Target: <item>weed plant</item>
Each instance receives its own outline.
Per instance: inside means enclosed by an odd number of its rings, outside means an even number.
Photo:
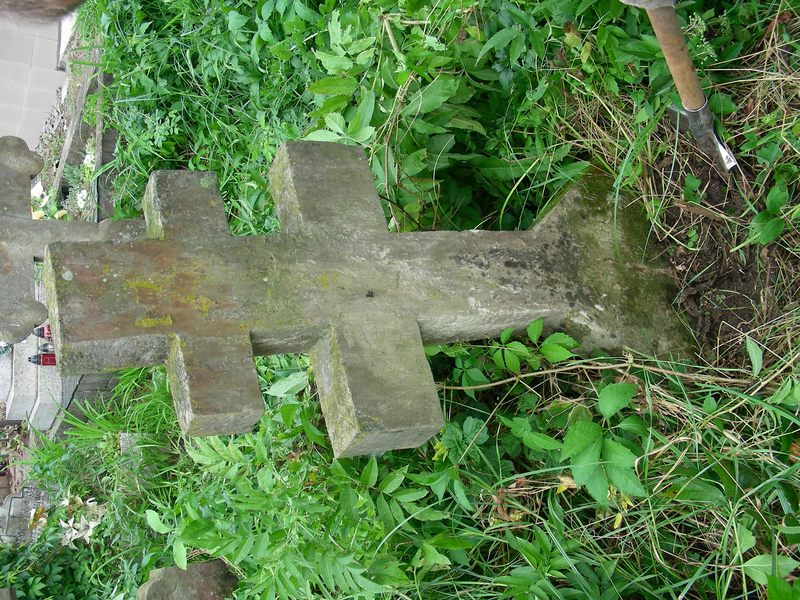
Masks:
[[[66,551],[75,574],[56,581],[43,560],[57,543],[62,507],[51,517],[41,541],[10,562],[5,574],[36,598],[81,584],[101,597],[128,597],[151,568],[211,556],[223,557],[241,577],[237,598],[749,598],[782,585],[796,565],[798,482],[796,434],[800,384],[789,363],[764,357],[759,345],[751,342],[751,372],[718,371],[639,357],[575,359],[570,350],[577,342],[560,332],[541,339],[541,322],[534,322],[525,338],[512,338],[510,330],[486,345],[457,344],[428,348],[450,419],[440,438],[418,450],[389,452],[380,457],[334,460],[325,435],[305,358],[288,356],[257,359],[268,411],[255,431],[237,436],[183,439],[178,434],[162,369],[127,372],[110,403],[102,409],[86,409],[87,423],[73,419],[67,442],[46,442],[33,454],[34,475],[62,495],[94,496],[108,511],[94,537]],[[139,432],[137,465],[120,449],[119,432]],[[39,596],[35,586],[50,581]]]

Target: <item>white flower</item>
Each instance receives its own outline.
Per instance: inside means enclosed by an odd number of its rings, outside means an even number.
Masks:
[[[95,161],[95,156],[93,152],[91,152],[86,154],[83,160],[83,164],[86,165],[92,165]]]
[[[31,197],[34,198],[40,197],[43,193],[43,187],[41,182],[37,182],[31,189]]]
[[[99,504],[92,498],[83,501],[80,497],[69,495],[62,502],[62,506],[66,506],[71,513],[76,513],[80,510],[84,510],[86,514],[81,514],[76,522],[77,515],[72,516],[68,521],[59,521],[60,526],[64,531],[62,539],[62,545],[75,548],[74,541],[81,540],[88,542],[94,531],[101,521],[106,511],[105,506]]]

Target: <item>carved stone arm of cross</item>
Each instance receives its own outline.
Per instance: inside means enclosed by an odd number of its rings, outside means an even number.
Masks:
[[[366,312],[351,304],[335,313],[318,342],[312,346],[311,355],[318,393],[336,456],[359,455],[380,449],[418,447],[443,427],[444,420],[416,318],[383,312],[377,304],[374,313]],[[279,150],[270,172],[270,183],[282,232],[298,237],[305,236],[320,240],[321,245],[335,237],[338,246],[355,250],[366,238],[391,239],[382,205],[376,193],[371,171],[361,148],[321,143],[287,143]],[[365,257],[365,261],[381,261],[379,256]],[[371,290],[363,290],[365,298]]]
[[[69,239],[74,241],[112,239],[128,239],[139,237],[143,232],[142,224],[135,221],[108,222],[99,223],[52,221],[31,221],[31,178],[43,168],[41,158],[29,150],[24,141],[17,137],[0,137],[0,341],[16,343],[26,338],[34,327],[42,323],[47,317],[47,308],[34,299],[34,260],[43,260],[46,245],[53,241]]]

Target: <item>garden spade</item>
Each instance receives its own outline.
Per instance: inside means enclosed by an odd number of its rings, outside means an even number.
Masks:
[[[716,135],[713,128],[713,118],[690,55],[674,5],[674,0],[622,0],[623,3],[645,9],[660,45],[683,106],[678,110],[680,117],[686,119],[691,133],[700,148],[728,171],[738,164],[732,153]]]

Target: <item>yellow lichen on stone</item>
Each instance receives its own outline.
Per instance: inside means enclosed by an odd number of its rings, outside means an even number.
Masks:
[[[216,302],[210,298],[203,296],[188,295],[181,298],[180,302],[193,306],[205,317],[208,317],[211,310],[216,304]]]
[[[153,281],[144,279],[133,279],[125,283],[125,287],[128,289],[142,290],[146,290],[155,292],[159,292],[159,293],[163,291],[163,284],[159,284]]]
[[[151,328],[167,326],[172,326],[173,322],[171,316],[168,315],[163,317],[149,317],[137,319],[135,323],[135,327],[142,328]]]

